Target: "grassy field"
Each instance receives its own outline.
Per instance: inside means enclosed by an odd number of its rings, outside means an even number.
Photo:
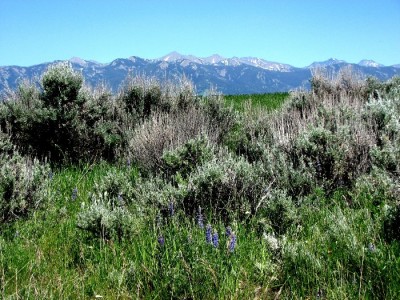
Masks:
[[[102,90],[91,91],[81,88],[78,75],[63,66],[48,71],[42,92],[33,87],[23,87],[0,106],[0,130],[0,155],[0,294],[2,299],[397,299],[400,294],[400,147],[400,103],[400,82],[397,78],[385,83],[374,81],[358,81],[344,73],[333,82],[317,76],[313,79],[311,92],[202,98],[200,103],[191,90],[179,86],[175,91],[148,80],[136,81],[115,97]],[[249,98],[257,111],[241,107]],[[34,154],[51,153],[40,160],[33,158]],[[47,133],[46,138],[40,135],[38,128]]]
[[[252,107],[257,108],[261,108],[269,110],[273,110],[279,108],[285,101],[289,97],[289,93],[285,93],[280,93],[261,94],[241,95],[225,95],[224,98],[228,105],[233,105],[234,108],[238,110],[243,111],[245,105],[249,105],[251,103]]]

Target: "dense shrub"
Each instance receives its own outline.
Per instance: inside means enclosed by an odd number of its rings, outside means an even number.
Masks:
[[[40,207],[47,201],[47,184],[49,180],[49,175],[50,169],[48,165],[42,164],[37,160],[28,158],[21,157],[17,152],[12,155],[3,154],[0,154],[0,222],[6,222],[24,216],[30,211]]]
[[[11,140],[9,136],[4,133],[0,131],[0,158],[2,158],[5,156],[9,156],[13,154],[14,152],[14,146],[11,142]]]
[[[184,210],[193,215],[199,206],[212,212],[216,215],[227,216],[233,213],[240,217],[253,214],[265,188],[266,184],[263,177],[263,169],[261,164],[251,164],[242,158],[235,157],[228,153],[222,151],[212,160],[204,164],[191,174],[188,180],[187,194],[183,200]]]
[[[132,213],[130,213],[128,209],[122,205],[116,205],[113,199],[109,199],[106,196],[100,199],[94,198],[87,208],[84,204],[78,216],[77,227],[90,233],[95,237],[98,237],[104,239],[115,239],[120,240],[125,237],[128,237],[134,228],[134,217]]]
[[[351,198],[351,207],[360,208],[367,207],[374,212],[382,210],[382,205],[396,203],[396,200],[400,198],[400,182],[388,172],[375,166],[370,172],[359,177],[355,182],[354,187],[350,190]]]
[[[262,216],[267,220],[267,224],[272,228],[272,233],[279,235],[285,234],[289,228],[297,223],[299,219],[298,211],[296,207],[295,202],[285,191],[279,190],[274,190],[266,195],[265,194],[265,199],[260,209],[259,217]]]
[[[128,113],[141,120],[149,116],[152,111],[163,108],[168,110],[167,103],[165,103],[165,107],[163,107],[163,100],[162,96],[161,87],[159,83],[154,80],[150,80],[146,81],[141,78],[135,78],[127,84],[125,86],[119,97],[123,102]]]
[[[320,98],[325,98],[330,97],[337,100],[345,96],[352,98],[360,98],[364,99],[367,95],[367,91],[366,86],[364,82],[358,74],[350,67],[348,68],[341,68],[338,73],[334,76],[327,74],[326,71],[327,70],[319,69],[314,70],[312,79],[311,80],[311,87],[312,93],[316,94]]]
[[[229,118],[232,116],[223,115],[226,117],[217,118],[202,107],[197,105],[192,105],[179,112],[163,113],[156,113],[151,115],[150,118],[137,127],[132,134],[129,144],[129,150],[134,159],[144,172],[156,172],[163,168],[163,162],[162,157],[164,152],[173,150],[183,145],[190,140],[198,137],[202,135],[206,135],[211,143],[215,144],[222,141],[224,135],[232,123]]]
[[[174,176],[179,176],[185,178],[187,178],[195,169],[211,159],[213,155],[213,150],[210,145],[207,136],[200,136],[195,139],[190,140],[182,146],[174,150],[164,152],[162,159],[163,171],[167,177]]]
[[[0,125],[3,131],[10,132],[12,141],[18,146],[22,153],[31,154],[40,158],[48,157],[53,163],[68,162],[76,162],[82,160],[90,160],[97,157],[112,159],[117,148],[124,144],[120,123],[120,115],[111,98],[111,94],[103,89],[93,91],[83,88],[83,79],[82,75],[74,71],[69,64],[62,63],[50,66],[42,78],[42,91],[33,84],[23,84],[0,105]]]

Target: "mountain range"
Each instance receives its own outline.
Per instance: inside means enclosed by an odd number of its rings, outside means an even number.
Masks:
[[[217,54],[204,58],[172,52],[158,59],[146,59],[134,56],[127,58],[119,58],[105,64],[74,57],[69,60],[74,69],[82,72],[86,83],[92,86],[96,86],[100,84],[106,84],[114,93],[119,90],[128,76],[146,76],[155,77],[160,80],[177,80],[183,76],[190,79],[196,87],[197,92],[201,94],[212,88],[224,94],[242,94],[280,92],[303,88],[308,89],[313,70],[323,67],[330,74],[335,74],[343,67],[351,67],[355,73],[365,77],[371,76],[381,80],[387,80],[395,76],[400,76],[400,65],[386,66],[371,60],[362,60],[356,64],[336,59],[331,59],[320,62],[315,62],[303,68],[294,67],[288,64],[273,62],[254,57],[242,57],[224,58]],[[8,89],[15,89],[21,80],[39,78],[50,65],[58,61],[26,67],[18,66],[0,66],[0,93]]]

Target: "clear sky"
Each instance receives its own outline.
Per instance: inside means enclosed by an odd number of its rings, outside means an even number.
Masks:
[[[158,58],[172,51],[204,57],[217,53],[225,57],[253,56],[301,67],[333,57],[355,63],[363,59],[371,59],[386,65],[400,64],[400,0],[258,0],[210,0],[202,1],[180,0],[78,0],[0,0],[0,66],[9,65],[27,66],[60,59],[75,57],[107,63],[116,58],[127,58],[131,56],[146,58]]]

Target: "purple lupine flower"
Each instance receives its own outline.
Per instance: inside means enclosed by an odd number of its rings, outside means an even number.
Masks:
[[[52,180],[54,176],[54,173],[51,171],[49,171],[48,176],[50,180]]]
[[[127,167],[129,168],[131,165],[131,161],[129,157],[127,160]]]
[[[219,232],[215,231],[212,237],[212,242],[214,247],[217,248],[218,248],[219,242],[219,238],[218,233]]]
[[[199,207],[197,219],[198,226],[202,229],[204,228],[203,216],[201,211],[201,207]]]
[[[158,238],[158,242],[160,247],[163,247],[165,243],[165,240],[163,236],[161,234]]]
[[[210,224],[207,224],[206,229],[206,241],[207,243],[211,243],[212,237],[212,228]]]
[[[236,236],[232,231],[230,238],[229,245],[228,243],[228,248],[229,252],[233,253],[236,246]]]
[[[169,214],[171,217],[174,216],[174,203],[171,201],[170,201],[168,206]]]
[[[78,197],[78,190],[76,186],[72,191],[71,198],[73,201],[77,199],[76,198]]]
[[[230,226],[229,226],[227,227],[226,228],[226,232],[225,230],[226,237],[230,237],[232,233],[232,230]]]

